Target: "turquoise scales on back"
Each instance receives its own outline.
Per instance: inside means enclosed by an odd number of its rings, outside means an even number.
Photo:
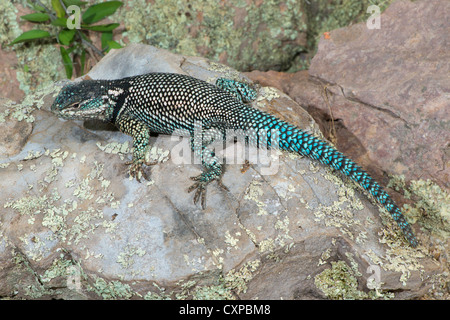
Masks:
[[[252,107],[248,102],[256,97],[256,92],[247,84],[227,79],[218,79],[215,85],[186,75],[166,73],[151,73],[117,80],[88,80],[66,86],[61,91],[52,105],[52,110],[61,117],[67,119],[96,119],[113,123],[123,132],[133,137],[133,158],[130,163],[130,174],[139,180],[139,176],[143,175],[142,166],[145,162],[145,154],[148,147],[150,133],[171,134],[177,130],[184,130],[191,138],[191,146],[194,152],[201,157],[204,170],[199,176],[191,178],[196,181],[188,191],[196,190],[194,197],[194,204],[200,199],[203,209],[206,204],[206,185],[215,180],[221,185],[220,179],[224,171],[223,166],[213,151],[207,147],[218,138],[211,131],[219,132],[225,140],[227,130],[244,130],[247,135],[246,140],[249,144],[258,146],[264,142],[269,147],[284,150],[302,155],[318,161],[339,171],[358,183],[385,207],[398,224],[413,247],[417,246],[418,242],[410,226],[393,200],[362,168],[324,141],[292,125],[269,114]],[[278,139],[274,140],[274,131]],[[200,129],[201,135],[195,134]],[[279,146],[274,145],[275,140]]]

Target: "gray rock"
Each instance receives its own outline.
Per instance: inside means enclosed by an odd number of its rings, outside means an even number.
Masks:
[[[439,268],[423,252],[424,248],[411,249],[389,217],[370,202],[366,194],[328,169],[300,156],[280,154],[269,165],[255,162],[243,173],[242,164],[228,164],[222,182],[230,189],[227,193],[214,182],[208,187],[206,211],[194,204],[187,190],[192,182],[188,177],[200,174],[200,165],[175,163],[183,149],[185,158],[190,156],[177,137],[161,136],[151,138],[153,148],[149,156],[160,163],[145,170],[151,181],[138,182],[128,178],[126,162],[130,157],[131,138],[117,131],[88,129],[80,121],[63,121],[48,111],[60,87],[53,87],[29,97],[15,109],[34,125],[24,140],[16,139],[10,150],[18,150],[13,154],[2,151],[0,163],[0,296],[15,298],[115,299],[216,298],[274,299],[325,298],[327,269],[333,271],[331,262],[340,261],[342,283],[349,285],[340,289],[346,292],[345,297],[362,298],[376,295],[376,290],[369,290],[373,273],[366,270],[372,264],[380,276],[375,283],[381,286],[380,294],[406,299],[423,296]],[[153,71],[182,72],[211,82],[219,76],[243,79],[235,70],[198,58],[176,56],[149,46],[131,45],[124,49],[111,51],[88,75],[92,78],[112,78]],[[276,89],[262,87],[254,105],[283,117],[310,131],[319,132],[307,112],[292,113],[300,108],[295,103]],[[0,126],[7,136],[17,135],[17,126],[8,125],[18,116],[11,113],[12,106],[4,103]]]

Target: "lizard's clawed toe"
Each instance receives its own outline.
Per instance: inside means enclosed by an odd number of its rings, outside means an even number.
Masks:
[[[148,180],[146,174],[143,169],[142,166],[143,163],[140,161],[136,162],[132,161],[130,161],[125,164],[130,165],[129,171],[129,175],[134,178],[139,182],[141,182],[141,181],[142,176],[145,180]]]
[[[189,193],[196,189],[196,191],[194,195],[194,199],[193,200],[194,204],[197,204],[198,201],[201,197],[201,205],[203,210],[206,209],[206,184],[208,183],[202,182],[197,182],[190,187],[189,186],[188,193]],[[194,180],[195,177],[192,177],[190,178]]]

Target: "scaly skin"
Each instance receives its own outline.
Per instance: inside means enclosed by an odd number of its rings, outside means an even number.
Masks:
[[[355,163],[327,143],[288,123],[269,114],[256,109],[245,103],[256,98],[256,93],[247,84],[226,79],[218,79],[216,86],[187,75],[163,73],[151,73],[117,80],[89,80],[64,87],[52,106],[52,110],[64,119],[96,119],[113,123],[123,132],[132,136],[134,149],[129,174],[138,178],[144,163],[144,156],[149,144],[148,140],[150,133],[171,134],[175,131],[182,132],[191,137],[191,145],[194,152],[201,157],[205,170],[198,176],[193,178],[196,182],[188,191],[196,190],[194,197],[195,204],[200,198],[203,209],[205,205],[205,192],[207,184],[215,180],[220,181],[224,169],[214,152],[208,149],[208,145],[219,139],[225,139],[227,130],[245,130],[248,144],[259,146],[264,143],[270,148],[276,148],[309,157],[337,170],[358,183],[373,196],[386,208],[403,231],[407,239],[414,248],[418,243],[410,226],[393,200],[374,179]]]

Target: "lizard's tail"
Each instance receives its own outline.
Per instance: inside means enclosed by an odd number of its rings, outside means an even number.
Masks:
[[[272,148],[277,148],[299,154],[319,161],[324,164],[336,169],[360,185],[372,195],[376,198],[379,203],[383,205],[392,216],[404,233],[406,238],[414,248],[417,246],[418,242],[409,224],[398,207],[392,199],[374,179],[359,166],[326,142],[290,124],[263,112],[258,122],[254,124],[254,128],[259,130],[263,129],[264,135],[258,134],[257,143],[258,145],[263,143]],[[278,147],[276,137],[273,133],[278,134]]]

